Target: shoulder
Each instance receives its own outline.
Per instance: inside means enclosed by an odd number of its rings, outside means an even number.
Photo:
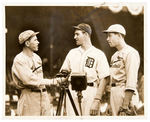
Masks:
[[[33,56],[36,58],[41,60],[40,56],[38,54],[34,53],[33,52]]]
[[[127,46],[127,47],[125,51],[126,51],[127,55],[131,55],[129,54],[134,55],[139,55],[139,52],[134,48],[128,45]]]
[[[97,55],[105,56],[105,53],[101,50],[93,46],[92,48],[93,52]]]
[[[70,52],[75,52],[79,51],[80,47],[76,47],[78,48],[74,48],[69,51]]]
[[[35,53],[33,53],[34,58],[37,62],[42,63],[42,61],[39,55]]]
[[[14,61],[15,62],[25,62],[25,57],[21,51],[20,53],[15,56]]]
[[[80,51],[80,47],[76,47],[78,48],[74,48],[69,51],[68,54],[69,55],[75,54],[79,52]]]
[[[124,49],[120,51],[117,51],[113,54],[112,59],[114,57],[118,57],[119,56],[124,58],[125,59],[127,58],[125,57],[130,57],[134,56],[139,57],[139,54],[137,50],[129,45],[127,45]]]

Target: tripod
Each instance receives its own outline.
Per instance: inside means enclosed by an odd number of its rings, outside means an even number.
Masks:
[[[82,117],[82,111],[81,102],[82,97],[83,99],[82,92],[81,91],[77,91],[78,101],[81,114]]]
[[[59,88],[61,88],[60,91],[60,95],[58,104],[56,114],[56,116],[60,116],[61,114],[63,100],[65,99],[64,96],[65,98],[67,92],[68,95],[73,108],[76,115],[77,116],[79,116],[79,114],[76,107],[70,92],[68,86],[69,85],[64,84]]]
[[[81,100],[83,98],[82,94],[82,90],[85,90],[87,86],[87,82],[86,75],[84,74],[78,73],[80,74],[75,74],[73,75],[72,73],[71,78],[71,82],[72,90],[75,90],[77,92],[79,107],[81,115],[82,117],[82,113]],[[79,114],[76,107],[71,95],[71,94],[68,87],[69,86],[69,82],[63,82],[65,83],[61,83],[60,86],[61,89],[60,94],[59,100],[57,108],[56,115],[57,116],[61,114],[62,105],[64,98],[65,96],[66,98],[66,93],[67,93],[73,108],[76,115],[79,116]],[[59,75],[60,78],[60,76],[63,77],[61,76],[65,77],[63,75]]]

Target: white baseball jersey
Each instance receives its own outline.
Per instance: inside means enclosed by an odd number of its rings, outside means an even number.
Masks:
[[[109,76],[109,66],[105,55],[102,51],[98,49],[93,46],[91,46],[88,50],[84,51],[81,47],[75,48],[71,50],[70,51],[66,57],[66,58],[61,68],[62,69],[71,71],[73,73],[83,73],[83,72],[87,74],[87,82],[89,83],[94,82],[98,83],[99,81],[100,80],[108,76]],[[89,115],[90,108],[95,95],[96,95],[96,93],[97,87],[95,86],[96,87],[87,86],[87,89],[83,91],[82,90],[83,98],[82,103],[83,115]],[[77,97],[77,96],[76,92],[72,91],[72,93],[76,106],[78,109],[79,112]],[[72,106],[68,107],[69,105],[68,103],[67,106],[69,110],[67,111],[68,113],[68,115],[73,115],[74,113],[73,109],[69,108]]]
[[[67,56],[63,64],[61,69],[65,69],[71,71],[72,73],[76,72],[75,73],[83,72],[87,73],[87,81],[88,83],[93,82],[98,79],[100,80],[101,79],[109,75],[109,67],[108,62],[105,55],[102,51],[98,49],[93,46],[86,51],[82,51],[84,50],[80,47],[70,50],[70,51]]]
[[[111,90],[111,96],[110,101],[112,109],[113,115],[117,115],[119,108],[122,104],[125,93],[124,91],[127,89],[130,90],[134,90],[136,94],[136,96],[134,94],[133,99],[137,96],[137,101],[133,101],[136,102],[138,101],[137,89],[136,91],[137,83],[137,81],[138,71],[140,63],[140,59],[138,51],[135,50],[135,49],[128,45],[126,45],[122,50],[118,51],[112,56],[111,61],[111,68],[110,73],[111,79],[111,83],[115,83],[116,85],[116,87],[112,87]],[[137,103],[132,103],[135,104]]]
[[[21,95],[19,101],[18,99],[17,111],[17,115],[20,116],[35,116],[46,115],[50,115],[50,103],[49,98],[47,92],[32,92],[31,89],[37,88],[35,89],[41,89],[45,88],[45,85],[40,85],[41,81],[42,83],[43,77],[42,65],[41,58],[36,54],[34,52],[32,57],[27,56],[22,52],[15,57],[12,68],[12,74],[13,80],[17,87],[17,88],[21,89]]]
[[[140,59],[139,54],[135,49],[128,45],[127,46],[122,49],[123,50],[118,51],[112,56],[111,61],[111,68],[110,72],[111,74],[111,78],[112,82],[119,83],[125,83],[126,85],[126,89],[136,90],[137,84],[138,71],[140,63]]]

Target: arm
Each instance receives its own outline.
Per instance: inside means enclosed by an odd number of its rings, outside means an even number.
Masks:
[[[108,77],[105,78],[100,81],[100,82],[99,86],[97,90],[97,92],[92,104],[90,111],[90,115],[98,115],[98,114],[100,107],[101,100],[105,90],[106,86],[109,82]]]
[[[136,52],[130,52],[127,57],[125,66],[127,79],[125,93],[125,95],[122,106],[120,107],[123,109],[127,110],[129,106],[130,102],[132,99],[132,97],[136,88],[137,84],[138,68],[139,70],[140,61],[139,54]],[[124,115],[124,113],[120,114],[123,115]]]
[[[125,96],[124,100],[123,105],[127,106],[127,103],[129,106],[129,101],[131,101],[132,96],[135,90],[136,90],[137,84],[138,71],[140,63],[140,60],[138,52],[130,52],[127,57],[125,66],[127,79],[125,92]]]
[[[60,70],[60,72],[63,70],[67,70],[69,73],[71,71],[70,60],[69,59],[70,55],[69,54],[71,53],[68,53],[66,57]]]
[[[125,92],[125,96],[122,106],[124,109],[128,109],[128,106],[132,98],[134,91],[132,90],[126,90]]]
[[[140,58],[138,52],[132,52],[134,51],[130,52],[127,56],[125,63],[126,79],[127,77],[126,82],[126,90],[131,90],[135,91],[137,86],[138,69],[139,69],[140,62]]]
[[[100,106],[100,102],[105,90],[106,86],[109,82],[108,77],[110,73],[109,72],[109,65],[106,57],[104,53],[103,53],[98,56],[99,58],[98,57],[97,68],[98,78],[101,79],[100,82],[98,89],[97,87],[97,92],[94,100],[93,101],[90,111],[90,114],[93,115],[97,115],[99,111]]]
[[[101,80],[98,88],[97,87],[97,92],[94,100],[96,100],[99,101],[97,100],[101,101],[101,99],[104,93],[106,86],[109,82],[109,77],[107,77]]]
[[[35,75],[31,69],[26,63],[27,62],[18,59],[17,58],[14,62],[12,70],[15,77],[17,77],[18,81],[18,82],[22,82],[20,83],[27,86],[32,86],[39,87],[41,85],[46,85],[57,84],[57,82],[61,81],[59,80],[64,80],[62,79],[58,79],[60,78],[54,79],[43,79],[43,77],[39,77],[38,75]],[[42,74],[42,70],[41,68],[41,72]]]
[[[119,115],[120,116],[124,116],[132,114],[131,113],[131,111],[129,109],[129,105],[131,100],[134,93],[134,91],[132,90],[126,90],[125,93],[125,95],[122,106],[119,108],[118,116]]]

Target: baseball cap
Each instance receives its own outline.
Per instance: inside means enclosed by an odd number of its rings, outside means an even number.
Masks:
[[[82,30],[86,32],[90,35],[91,35],[92,31],[91,27],[90,26],[90,25],[83,23],[80,24],[76,26],[72,26],[76,29]]]
[[[32,30],[27,30],[23,32],[19,35],[18,39],[19,37],[19,44],[22,44],[31,37],[32,37],[38,34],[40,32],[35,32]]]
[[[115,24],[111,25],[108,29],[103,31],[105,33],[111,33],[115,32],[120,33],[124,35],[126,35],[126,30],[125,29],[122,25],[118,24]]]

